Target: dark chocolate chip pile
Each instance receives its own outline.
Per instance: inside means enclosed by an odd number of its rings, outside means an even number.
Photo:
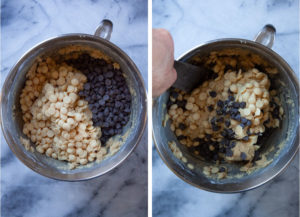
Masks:
[[[192,146],[187,149],[192,153],[196,153],[198,154],[207,160],[211,160],[215,161],[217,160],[221,161],[225,160],[218,154],[223,154],[228,157],[230,157],[234,154],[232,149],[236,146],[236,141],[249,141],[249,136],[254,135],[258,135],[257,145],[261,146],[263,133],[251,133],[249,129],[247,129],[247,135],[241,139],[237,139],[233,130],[230,128],[231,124],[231,119],[239,122],[242,128],[249,127],[252,125],[252,121],[245,118],[240,115],[239,109],[242,108],[242,109],[246,107],[246,102],[236,102],[233,93],[228,89],[229,96],[225,101],[219,100],[216,105],[209,105],[207,108],[210,113],[216,108],[216,116],[211,119],[210,122],[213,132],[218,132],[219,131],[222,137],[222,141],[218,142],[212,140],[212,135],[206,134],[204,139],[197,138],[192,141],[201,143],[197,146]],[[173,100],[168,99],[167,105],[168,109],[174,104],[176,104],[185,111],[187,109],[185,108],[187,101],[185,100],[178,100],[178,94],[175,89],[171,89],[170,93],[170,97]],[[270,101],[271,114],[273,118],[280,119],[280,106],[273,100]],[[260,150],[256,150],[252,163],[260,159]],[[265,125],[270,122],[269,118],[264,124],[266,128],[264,135],[268,135],[269,128]],[[180,130],[185,130],[187,126],[181,122],[178,127]],[[210,91],[209,94],[213,99],[218,94],[214,91]],[[242,152],[240,158],[246,161],[247,157],[246,153]],[[176,138],[180,141],[181,140],[187,139],[187,136],[181,135]],[[225,128],[221,131],[223,123]]]
[[[235,146],[238,139],[235,138],[235,133],[230,127],[231,124],[230,121],[232,119],[240,122],[241,127],[251,126],[252,121],[240,116],[239,108],[246,108],[246,102],[237,102],[231,92],[229,92],[230,94],[227,100],[223,101],[221,100],[217,101],[216,110],[217,115],[210,120],[212,130],[216,132],[219,131],[223,138],[220,142],[216,142],[212,140],[212,135],[206,134],[204,139],[198,138],[194,139],[194,142],[199,142],[200,144],[195,147],[193,146],[188,148],[190,152],[194,153],[198,152],[200,156],[201,156],[207,160],[224,160],[218,155],[221,153],[230,158],[233,154],[232,150]],[[186,100],[178,100],[178,94],[175,90],[171,90],[170,95],[173,99],[173,101],[169,100],[167,105],[170,106],[175,103],[185,111]],[[210,91],[209,94],[213,99],[218,94],[214,91]],[[187,127],[181,122],[178,127],[179,129],[183,130]],[[208,111],[212,112],[215,106],[210,104],[208,107]],[[182,135],[176,138],[180,141],[188,138]],[[246,136],[240,140],[244,141],[248,141],[250,136]],[[225,128],[221,131],[221,126],[224,122]],[[244,161],[246,158],[244,154],[241,157]],[[251,135],[248,130],[248,135]],[[211,145],[214,148],[210,148]]]
[[[246,108],[246,102],[236,102],[232,92],[228,89],[229,96],[227,100],[223,101],[219,100],[216,105],[211,105],[207,106],[207,110],[211,112],[216,108],[216,117],[212,118],[210,122],[213,131],[219,131],[223,138],[220,142],[213,141],[211,134],[205,134],[205,138],[196,138],[192,141],[201,143],[197,146],[192,146],[187,149],[192,153],[197,153],[205,159],[209,161],[213,160],[214,161],[218,160],[223,161],[219,154],[221,153],[229,157],[233,155],[232,147],[234,148],[238,139],[236,139],[234,131],[230,129],[231,119],[238,121],[243,129],[252,125],[252,121],[245,118],[240,115],[239,108]],[[272,129],[265,125],[270,122],[270,118],[264,122],[265,129],[266,129],[264,133],[251,133],[249,127],[247,130],[247,136],[239,140],[242,141],[249,141],[249,136],[254,135],[258,135],[258,139],[256,145],[260,146],[265,142],[263,141],[271,135]],[[185,107],[187,102],[186,100],[178,100],[178,94],[175,89],[171,88],[170,95],[173,99],[167,101],[167,106],[168,110],[173,104],[176,104],[185,111]],[[271,98],[270,104],[271,114],[274,119],[280,119],[280,106]],[[230,65],[226,65],[224,72],[231,71],[238,71],[240,68],[243,71],[247,71],[247,69],[238,63],[235,68]],[[255,166],[255,161],[261,160],[261,149],[255,151],[255,154],[252,160]],[[207,73],[207,77],[202,80],[216,79],[219,75],[211,71],[211,73]],[[266,71],[264,65],[255,65],[255,68],[262,72]],[[203,62],[199,62],[192,59],[189,63],[195,65],[203,66]],[[241,152],[240,157],[243,161],[247,159],[247,155],[245,152]],[[208,96],[215,98],[218,94],[214,91],[210,91]],[[187,139],[187,136],[181,135],[176,137],[179,141],[182,140]],[[186,127],[182,122],[178,127],[179,129],[184,130]],[[215,66],[215,63],[211,63],[207,66],[209,70]],[[271,82],[271,91],[273,87],[272,77],[268,74],[267,74]],[[222,166],[218,171],[223,173],[226,169]],[[224,123],[225,128],[221,131],[220,123]],[[237,63],[241,62],[238,56],[236,57]],[[261,113],[265,113],[262,109]]]
[[[232,119],[240,122],[241,127],[251,126],[252,121],[240,116],[239,108],[246,108],[246,102],[236,102],[234,96],[229,95],[228,99],[224,101],[220,100],[217,103],[217,107],[216,114],[217,112],[217,117],[212,118],[210,122],[212,127],[212,131],[218,131],[222,128],[217,125],[224,122],[226,128],[223,129],[220,133],[224,139],[219,143],[213,142],[208,139],[205,141],[210,143],[208,144],[213,144],[215,149],[214,150],[211,154],[207,155],[205,152],[205,158],[209,160],[214,159],[219,159],[218,153],[222,153],[226,156],[231,157],[233,154],[232,150],[235,146],[236,142],[235,134],[233,130],[229,128],[231,124],[230,123],[230,119]],[[244,141],[248,141],[250,136],[246,136],[240,140]],[[213,108],[209,108],[209,112],[213,110]],[[242,160],[246,159],[243,154]],[[199,154],[204,153],[200,151]],[[202,142],[200,146],[202,148]]]
[[[186,110],[185,107],[187,103],[187,101],[185,100],[179,100],[177,99],[179,94],[174,90],[172,88],[172,91],[170,93],[170,98],[171,96],[174,100],[174,102],[169,99],[167,103],[168,110],[173,104],[177,104],[178,106],[179,107],[185,110]]]
[[[129,120],[131,111],[131,95],[121,70],[114,68],[112,64],[108,63],[103,59],[96,59],[85,53],[79,56],[78,59],[71,59],[66,62],[79,70],[87,76],[87,81],[84,85],[84,89],[78,93],[87,101],[88,101],[89,107],[93,114],[92,119],[95,126],[101,126],[102,135],[100,139],[103,146],[109,138],[117,134],[121,134],[123,126],[125,126]]]
[[[189,151],[193,153],[195,153],[196,150],[199,154],[201,156],[207,160],[209,161],[211,160],[215,160],[215,161],[219,159],[218,153],[220,152],[218,142],[211,141],[211,135],[207,134],[205,135],[209,138],[205,138],[207,139],[196,138],[192,141],[197,142],[198,142],[201,144],[195,147],[193,146],[188,148]],[[211,150],[210,147],[211,145],[214,149],[215,150]]]

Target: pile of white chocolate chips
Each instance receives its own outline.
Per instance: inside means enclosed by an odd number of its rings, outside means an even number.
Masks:
[[[83,73],[64,62],[58,63],[48,56],[47,58],[39,59],[35,62],[26,75],[27,78],[25,86],[20,96],[20,103],[24,122],[23,133],[28,136],[35,145],[35,149],[39,152],[55,159],[69,162],[69,168],[72,169],[80,165],[85,165],[90,162],[103,160],[108,154],[108,147],[111,153],[115,153],[120,147],[115,145],[110,141],[104,146],[99,139],[102,135],[100,126],[94,126],[92,119],[93,115],[89,107],[88,101],[79,96],[79,92],[84,89],[84,85],[87,81],[87,77]],[[34,147],[31,146],[28,140],[20,138],[27,150],[34,151]]]
[[[171,120],[171,130],[174,131],[179,142],[184,145],[194,154],[204,159],[215,161],[217,164],[221,159],[230,162],[243,161],[248,162],[259,159],[257,152],[261,145],[257,144],[259,137],[262,137],[267,128],[275,128],[280,126],[280,121],[284,113],[279,99],[276,90],[270,90],[270,80],[267,74],[253,67],[244,71],[241,69],[236,70],[237,62],[234,58],[220,56],[214,52],[206,61],[206,65],[213,65],[212,70],[216,73],[215,78],[208,80],[203,83],[189,94],[175,89],[171,91],[168,106],[169,107],[168,114]],[[267,68],[270,74],[278,73],[275,69]],[[253,59],[249,59],[250,63],[246,62],[249,66]],[[217,174],[219,169],[214,169]],[[204,168],[211,171],[211,168]],[[229,69],[225,69],[227,64]],[[224,167],[221,172],[225,172]]]

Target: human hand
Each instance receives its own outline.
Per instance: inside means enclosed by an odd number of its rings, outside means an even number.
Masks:
[[[174,64],[174,45],[172,37],[168,31],[164,29],[153,29],[152,32],[152,93],[153,97],[157,97],[168,89],[177,79],[177,75],[176,71],[173,66]]]

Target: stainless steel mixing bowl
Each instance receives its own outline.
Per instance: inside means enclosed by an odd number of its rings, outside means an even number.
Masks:
[[[181,61],[189,61],[195,56],[207,56],[210,52],[236,48],[246,50],[251,52],[257,54],[278,69],[279,73],[274,84],[279,91],[285,114],[281,127],[274,130],[270,137],[264,138],[262,153],[269,153],[266,158],[274,160],[267,166],[257,170],[249,174],[239,172],[240,166],[224,163],[225,167],[230,168],[232,177],[228,177],[224,179],[215,179],[209,178],[203,174],[203,167],[213,165],[213,164],[190,155],[185,147],[179,143],[174,134],[170,128],[170,121],[167,122],[166,127],[161,126],[167,111],[166,106],[169,96],[169,91],[168,91],[153,101],[153,132],[154,142],[161,157],[168,167],[179,177],[188,183],[202,189],[214,192],[230,193],[243,191],[255,188],[271,180],[286,168],[296,154],[299,146],[299,85],[297,77],[289,65],[276,53],[270,49],[273,43],[275,35],[275,28],[270,25],[266,25],[253,41],[242,39],[221,39],[208,42],[193,49],[187,52],[178,59]],[[190,169],[187,164],[176,158],[168,146],[168,141],[175,141],[177,146],[186,158],[188,162],[194,165],[194,169]],[[280,144],[283,144],[282,149],[279,149]],[[287,103],[291,99],[293,103]]]
[[[34,47],[21,58],[11,70],[4,83],[1,95],[1,126],[7,143],[15,155],[27,166],[39,174],[55,179],[71,181],[90,179],[107,173],[125,160],[133,150],[139,142],[143,133],[146,123],[147,114],[146,113],[146,92],[141,74],[132,60],[118,47],[109,41],[112,30],[112,23],[108,20],[103,20],[94,35],[84,34],[70,34],[64,35],[47,40]],[[26,138],[22,131],[23,123],[19,100],[19,96],[26,80],[25,75],[32,64],[39,56],[54,52],[61,48],[70,45],[88,46],[101,51],[120,64],[121,68],[126,76],[126,81],[132,91],[132,108],[130,119],[123,131],[129,130],[129,134],[118,152],[112,156],[99,163],[92,163],[85,167],[72,170],[64,169],[68,163],[50,158],[37,152],[32,153],[26,150],[19,140],[21,136]]]

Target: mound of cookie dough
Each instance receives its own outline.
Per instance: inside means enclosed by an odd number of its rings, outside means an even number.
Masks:
[[[171,122],[171,129],[175,134],[179,142],[187,147],[190,152],[205,160],[218,162],[222,161],[233,162],[243,161],[247,162],[259,160],[258,151],[260,148],[259,140],[264,134],[267,129],[279,127],[283,115],[283,111],[276,90],[270,88],[271,82],[267,73],[261,71],[256,68],[250,68],[251,62],[244,61],[248,67],[241,67],[237,71],[237,63],[236,59],[228,58],[219,60],[217,56],[212,55],[208,62],[215,73],[213,77],[200,85],[190,93],[186,93],[177,89],[172,89],[170,93],[170,98],[168,104],[168,112]],[[213,173],[219,171],[217,167]]]
[[[118,147],[114,147],[113,143],[108,141],[115,135],[122,133],[122,129],[127,123],[129,119],[131,104],[131,96],[124,77],[118,66],[106,59],[99,57],[92,57],[87,53],[82,54],[77,48],[76,53],[64,54],[64,59],[47,57],[38,59],[29,70],[26,76],[27,80],[20,96],[20,103],[24,121],[23,132],[36,146],[30,147],[30,142],[22,138],[21,140],[26,149],[36,150],[40,153],[56,159],[69,162],[70,169],[95,161],[100,162],[112,152],[115,153]]]

